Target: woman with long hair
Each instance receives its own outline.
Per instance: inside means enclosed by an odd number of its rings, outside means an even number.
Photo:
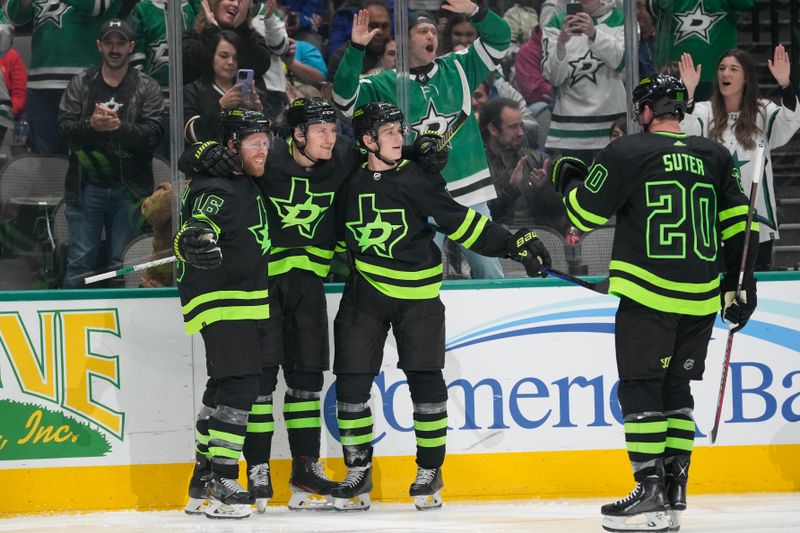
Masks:
[[[699,84],[702,65],[695,67],[691,55],[686,53],[680,58],[680,73],[688,91],[690,112],[681,125],[685,132],[711,138],[723,144],[731,153],[741,175],[744,192],[749,195],[757,143],[764,143],[766,156],[762,177],[756,199],[757,220],[760,224],[760,243],[756,270],[770,270],[773,244],[779,238],[776,196],[774,188],[771,150],[786,144],[800,128],[800,114],[797,89],[791,86],[789,57],[783,46],[779,44],[774,51],[773,59],[768,60],[768,67],[779,87],[781,105],[760,97],[759,85],[753,60],[747,52],[737,49],[730,50],[723,55],[718,64],[710,101],[699,102],[691,106],[695,88]]]

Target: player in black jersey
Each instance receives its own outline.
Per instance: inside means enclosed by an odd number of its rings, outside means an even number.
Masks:
[[[706,354],[716,313],[721,307],[720,295],[734,290],[742,257],[748,206],[738,171],[728,151],[716,142],[680,133],[679,124],[686,110],[686,90],[682,82],[666,74],[643,78],[632,94],[638,119],[647,132],[618,139],[598,154],[583,185],[567,194],[564,202],[573,225],[586,232],[605,223],[614,214],[617,218],[611,261],[609,293],[620,296],[615,329],[617,365],[620,379],[618,395],[623,414],[627,448],[637,486],[628,497],[602,507],[603,527],[610,531],[663,531],[680,528],[679,513],[686,508],[686,486],[695,430],[690,380],[702,379]],[[723,310],[724,318],[742,328],[756,305],[756,286],[753,274],[759,228],[753,223],[741,297]],[[726,272],[720,285],[717,255],[722,250]]]
[[[262,175],[269,148],[269,121],[259,112],[231,108],[222,115],[223,135],[232,151],[238,153],[243,163],[242,169],[225,178],[195,179],[183,194],[180,227],[174,239],[175,254],[179,258],[177,279],[187,335],[201,332],[205,347],[208,381],[197,423],[198,435],[196,464],[190,487],[190,501],[186,508],[188,514],[204,513],[211,518],[244,518],[250,515],[251,494],[238,484],[238,462],[248,425],[254,423],[249,414],[259,392],[259,383],[266,347],[265,325],[269,315],[267,272],[270,244],[264,200],[253,178]],[[210,502],[203,512],[202,505],[207,496]]]
[[[262,376],[263,383],[251,416],[268,413],[268,422],[250,425],[244,447],[249,471],[259,475],[268,474],[274,425],[272,417],[272,395],[277,383],[278,366],[282,366],[287,388],[283,407],[292,458],[290,510],[308,510],[330,508],[332,503],[326,498],[335,484],[327,478],[319,461],[321,432],[320,395],[323,385],[323,372],[329,368],[329,349],[327,308],[323,283],[330,270],[337,237],[336,205],[344,184],[356,171],[362,159],[361,152],[351,140],[338,137],[335,111],[327,101],[319,98],[303,98],[293,101],[285,118],[292,135],[286,142],[276,142],[270,152],[264,174],[257,181],[264,196],[272,246],[269,268],[270,318],[267,322],[268,354]],[[192,176],[204,167],[213,175],[225,173],[237,163],[226,150],[206,143],[186,152],[184,172]],[[434,168],[441,168],[446,162],[446,154],[428,152],[417,156]],[[263,510],[272,493],[271,485],[255,494],[259,510]],[[417,152],[421,152],[426,137],[416,143]]]
[[[549,254],[534,233],[522,229],[516,236],[451,198],[441,175],[424,172],[416,163],[402,159],[404,117],[396,105],[374,101],[356,109],[352,125],[362,145],[368,152],[368,163],[350,180],[346,200],[344,234],[353,265],[334,324],[336,391],[340,438],[348,471],[345,479],[333,492],[337,510],[366,510],[370,506],[372,443],[372,417],[368,402],[373,379],[379,372],[388,331],[391,326],[398,345],[399,367],[405,372],[413,404],[413,416],[417,447],[417,477],[409,489],[418,509],[441,507],[442,467],[445,455],[447,389],[443,378],[445,334],[444,307],[439,297],[442,274],[441,252],[433,241],[434,232],[427,223],[430,216],[450,239],[482,255],[511,257],[524,263],[529,276],[539,276],[542,265],[550,266]]]

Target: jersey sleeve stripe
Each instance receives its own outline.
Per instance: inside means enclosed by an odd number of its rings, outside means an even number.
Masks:
[[[720,211],[718,215],[719,221],[722,222],[736,216],[742,216],[746,217],[750,206],[744,205],[740,205]]]
[[[746,231],[746,221],[743,221],[732,225],[722,230],[721,234],[721,238],[723,241],[727,240],[732,237]],[[753,221],[751,224],[751,231],[756,232],[760,232],[760,227],[758,222]]]
[[[332,94],[334,102],[341,110],[346,116],[350,117],[353,111],[353,107],[358,98],[360,91],[361,83],[366,83],[370,80],[362,80],[358,85],[354,94],[350,99],[343,98],[335,92]]]
[[[488,220],[485,216],[480,215],[478,221],[469,238],[463,241],[462,244],[465,248],[470,249],[475,242],[481,235],[486,224]]]
[[[569,217],[576,226],[583,231],[587,231],[603,225],[609,220],[609,219],[592,213],[582,208],[579,203],[577,197],[578,188],[571,190],[564,200]]]
[[[469,228],[473,220],[477,213],[470,209],[467,213],[464,220],[457,230],[453,233],[449,235],[450,239],[454,240],[458,240],[462,238]]]
[[[484,64],[489,70],[493,70],[502,58],[502,56],[497,59],[493,58],[490,53],[487,46],[478,39],[473,44],[475,50],[478,56]]]

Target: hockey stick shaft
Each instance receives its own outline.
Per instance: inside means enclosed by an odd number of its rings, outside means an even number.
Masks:
[[[754,161],[753,175],[750,190],[750,196],[747,215],[743,248],[737,278],[737,283],[735,291],[735,301],[737,301],[741,292],[746,268],[752,221],[753,221],[756,197],[758,190],[758,184],[761,178],[765,162],[765,145],[759,142]],[[721,377],[715,413],[714,424],[711,431],[710,439],[713,445],[716,441],[720,425],[722,407],[723,407],[728,374],[730,363],[734,332],[729,330],[726,343],[726,347],[723,359]]]
[[[543,268],[542,270],[547,274],[557,277],[563,280],[601,294],[608,294],[609,281],[607,277],[597,283],[592,283],[567,273],[551,268]]]
[[[110,279],[130,273],[174,262],[178,259],[174,256],[171,256],[155,260],[140,264],[127,267],[87,277],[83,280],[86,285],[95,283],[103,280]]]
[[[449,125],[447,129],[444,133],[436,151],[443,151],[461,129],[469,117],[472,111],[471,91],[468,90],[469,87],[466,76],[459,64],[456,66],[462,86],[462,102],[461,109],[458,116],[453,123]]]

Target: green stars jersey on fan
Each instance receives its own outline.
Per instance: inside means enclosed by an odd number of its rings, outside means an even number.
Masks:
[[[649,0],[650,11],[657,17],[670,17],[669,25],[665,25],[658,21],[658,28],[662,35],[673,38],[669,42],[657,37],[659,46],[659,64],[671,60],[678,60],[685,51],[693,55],[694,65],[702,64],[701,81],[710,82],[715,79],[717,62],[725,51],[737,47],[737,28],[738,12],[752,9],[757,0]],[[669,28],[669,31],[661,31],[662,27]]]
[[[257,320],[269,318],[268,293],[268,267],[271,243],[264,199],[253,178],[245,175],[233,175],[228,178],[214,178],[202,177],[193,179],[183,196],[180,216],[181,229],[195,221],[203,221],[215,231],[217,242],[222,251],[222,263],[219,268],[208,270],[197,269],[182,261],[178,262],[177,280],[187,335],[191,334],[214,322],[229,320]]]
[[[96,47],[96,39],[102,24],[118,15],[122,0],[72,0],[68,1],[48,0],[34,0],[25,8],[23,0],[8,0],[4,7],[6,15],[13,24],[20,25],[33,21],[33,31],[32,36],[28,88],[33,89],[64,89],[71,78],[86,68],[99,65],[101,58]]]
[[[725,264],[736,269],[740,263],[749,202],[742,189],[740,176],[729,153],[719,143],[700,137],[661,132],[634,135],[621,138],[599,153],[583,185],[571,191],[564,199],[571,222],[582,231],[589,231],[606,223],[613,214],[617,217],[611,264],[609,293],[630,298],[645,306],[661,311],[691,315],[708,315],[720,310],[718,256],[723,240],[725,244]],[[758,224],[754,222],[752,238],[757,240]]]
[[[474,205],[496,198],[496,193],[492,184],[477,122],[472,114],[471,95],[480,83],[484,81],[505,55],[510,42],[510,31],[507,22],[488,10],[483,20],[472,20],[480,34],[479,38],[464,51],[437,57],[430,72],[410,75],[409,115],[406,119],[411,129],[418,134],[426,130],[433,130],[442,133],[455,121],[464,108],[470,116],[452,141],[450,158],[442,173],[452,196],[463,205]],[[351,116],[357,107],[372,100],[396,103],[396,70],[388,70],[360,79],[364,52],[349,45],[334,78],[334,102],[347,116]]]
[[[444,180],[438,175],[424,173],[414,162],[402,161],[396,169],[378,173],[362,167],[353,177],[347,190],[345,217],[345,240],[358,273],[379,291],[388,296],[400,299],[430,299],[439,295],[442,277],[441,252],[433,241],[434,232],[427,222],[430,216],[449,238],[467,248],[483,255],[499,257],[505,254],[511,234],[500,226],[491,222],[484,216],[456,202],[447,191]]]
[[[346,181],[357,170],[361,157],[359,149],[349,139],[338,137],[331,159],[320,161],[312,167],[303,167],[297,164],[292,155],[292,140],[276,142],[270,152],[264,174],[257,182],[265,198],[273,246],[269,268],[270,276],[276,276],[297,268],[310,271],[322,278],[327,277],[336,246],[338,221],[337,208],[338,196]]]
[[[131,59],[131,64],[142,69],[143,72],[157,81],[164,91],[168,91],[169,79],[169,61],[166,32],[167,14],[167,0],[141,0],[134,8],[127,19],[135,31],[136,48]],[[199,0],[182,0],[183,30],[188,30],[201,10]]]

